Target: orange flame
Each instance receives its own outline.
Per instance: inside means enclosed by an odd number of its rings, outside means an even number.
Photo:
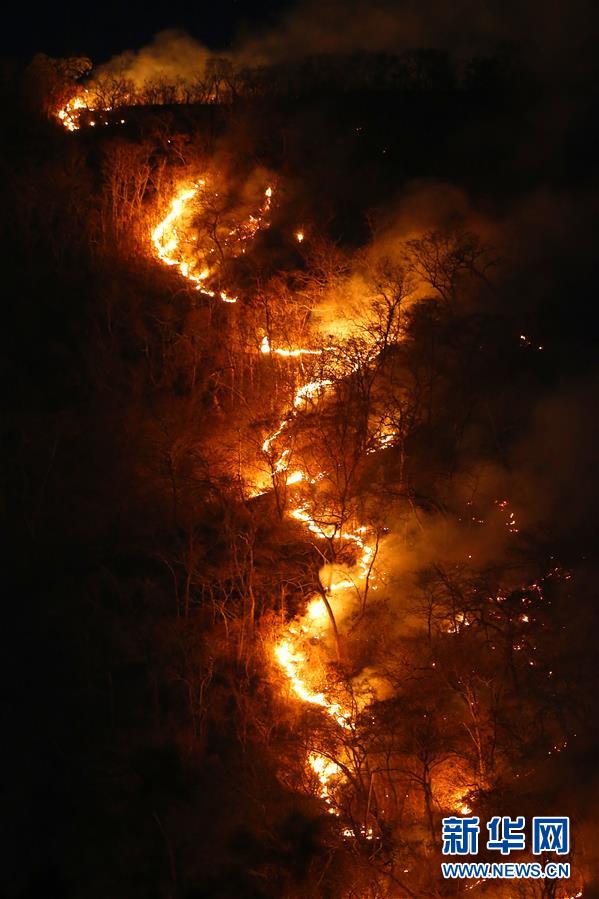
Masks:
[[[187,255],[181,246],[179,234],[180,223],[186,212],[190,203],[206,185],[205,179],[199,179],[195,182],[181,189],[171,202],[170,210],[152,231],[152,240],[156,255],[167,266],[176,266],[183,277],[195,285],[197,290],[210,297],[218,296],[223,302],[235,304],[238,298],[229,294],[225,290],[215,291],[204,285],[212,275],[214,271],[205,263],[199,271],[195,259]],[[245,241],[254,236],[262,225],[264,218],[270,209],[273,192],[272,187],[267,187],[264,194],[265,199],[257,216],[250,215],[248,220],[230,233],[240,241]]]

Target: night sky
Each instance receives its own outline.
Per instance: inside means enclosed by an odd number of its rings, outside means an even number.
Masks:
[[[96,61],[101,61],[123,50],[138,48],[149,42],[154,34],[166,28],[179,28],[188,32],[200,42],[215,50],[227,47],[239,30],[266,27],[277,18],[278,14],[291,5],[287,0],[221,0],[216,3],[177,1],[152,5],[138,0],[125,3],[109,0],[100,5],[76,2],[40,5],[34,13],[30,4],[14,4],[4,14],[0,53],[4,56],[27,59],[37,52],[44,52],[51,56],[89,55]]]

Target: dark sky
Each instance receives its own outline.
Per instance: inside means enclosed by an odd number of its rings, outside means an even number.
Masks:
[[[71,0],[67,2],[31,4],[12,0],[3,14],[3,26],[0,32],[0,52],[3,56],[28,58],[38,51],[52,56],[87,55],[99,62],[127,49],[136,49],[148,43],[155,33],[166,28],[182,28],[213,49],[225,48],[238,30],[260,28],[276,19],[278,14],[291,5],[290,0],[215,0],[209,3],[204,0],[166,0],[154,4],[137,0],[108,0],[100,3],[96,0]]]
[[[291,54],[365,49],[395,51],[406,46],[442,46],[471,55],[497,52],[497,48],[513,41],[528,49],[535,45],[535,61],[546,71],[554,69],[564,73],[581,67],[581,60],[596,62],[597,0],[471,0],[209,0],[58,0],[57,4],[46,0],[9,0],[0,28],[0,55],[27,60],[38,51],[53,56],[88,55],[96,65],[127,49],[136,50],[147,45],[160,30],[181,29],[212,50],[227,49],[238,34],[266,37],[266,57],[273,59],[273,42],[277,45],[274,57],[287,58]],[[285,12],[293,11],[286,21]]]

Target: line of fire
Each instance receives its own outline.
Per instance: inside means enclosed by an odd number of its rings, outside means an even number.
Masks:
[[[599,896],[596,694],[596,436],[591,420],[598,370],[587,312],[593,287],[591,242],[597,163],[580,136],[589,80],[560,91],[537,64],[511,49],[480,55],[434,50],[325,52],[268,62],[267,47],[209,56],[182,33],[167,33],[147,49],[95,67],[86,57],[37,57],[10,75],[13,132],[3,143],[5,334],[7,532],[12,558],[6,649],[19,747],[6,767],[10,858],[5,867],[8,896],[185,899],[426,899],[467,895],[504,899],[570,899]],[[568,879],[442,879],[442,821],[475,818],[481,829],[496,816],[570,818],[569,856],[533,855],[530,840],[509,861],[570,864]],[[504,861],[481,837],[477,862]]]

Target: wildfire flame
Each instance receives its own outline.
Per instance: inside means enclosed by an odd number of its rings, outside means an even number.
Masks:
[[[270,341],[266,335],[262,340],[260,347],[261,353],[266,354],[273,354],[289,358],[297,358],[304,355],[320,355],[322,351],[317,349],[297,348],[290,349],[278,348],[271,348]]]
[[[297,699],[306,704],[321,708],[345,731],[352,728],[352,712],[339,701],[329,696],[325,690],[310,686],[310,662],[301,644],[304,639],[319,641],[325,636],[329,620],[325,604],[320,596],[315,595],[311,599],[299,625],[291,623],[273,648],[274,659]],[[152,231],[152,242],[155,254],[163,264],[177,269],[182,277],[196,285],[196,289],[210,296],[216,294],[206,286],[214,271],[207,265],[198,266],[195,259],[186,253],[179,233],[191,203],[205,187],[205,181],[200,179],[182,187],[171,202],[168,212]],[[291,451],[289,447],[276,448],[292,420],[311,401],[323,395],[334,383],[329,377],[300,384],[294,393],[291,408],[273,432],[263,440],[262,450],[271,460],[273,472],[284,476],[286,485],[296,487],[306,481],[315,483],[323,474],[310,478],[307,472],[299,468],[289,471]],[[328,594],[352,588],[371,574],[375,551],[365,527],[357,527],[353,531],[341,532],[332,525],[320,524],[306,499],[297,501],[290,511],[291,517],[301,522],[319,539],[342,541],[355,545],[358,550],[355,579],[343,578],[329,583]],[[306,761],[320,783],[319,795],[328,804],[332,806],[332,783],[343,775],[337,762],[316,751],[310,751]],[[305,356],[319,356],[333,348],[272,347],[268,336],[263,336],[260,346],[260,354],[295,359]],[[249,239],[257,232],[270,208],[273,192],[271,187],[266,188],[262,208],[232,233],[240,242]],[[220,291],[219,297],[226,302],[235,302],[237,298]],[[368,840],[372,838],[372,828],[362,831]],[[295,235],[300,243],[304,236],[301,231]],[[332,807],[328,810],[335,815],[337,811]]]
[[[307,661],[306,656],[292,646],[289,638],[284,638],[275,647],[275,656],[279,665],[286,675],[294,692],[302,701],[322,707],[334,718],[341,727],[348,728],[349,724],[350,713],[338,703],[329,701],[324,693],[310,690],[303,678],[303,670]]]
[[[79,95],[68,101],[64,107],[57,112],[57,116],[66,129],[71,132],[78,130],[80,127],[80,111],[83,109],[90,109],[88,98],[84,95]]]
[[[341,769],[336,763],[325,756],[313,751],[308,754],[308,764],[320,782],[320,786],[319,795],[326,803],[330,805],[332,801],[330,786],[332,780],[340,775]],[[333,814],[337,814],[336,809],[330,808],[329,812]]]
[[[352,728],[352,712],[338,701],[329,697],[323,690],[312,689],[309,685],[310,664],[307,655],[301,650],[301,641],[307,638],[317,642],[324,634],[328,621],[326,606],[320,596],[313,596],[298,627],[293,624],[289,625],[285,634],[274,647],[275,660],[286,677],[293,692],[301,701],[320,707],[335,720],[338,726],[346,730]],[[293,518],[304,523],[308,530],[320,539],[344,540],[358,546],[357,580],[364,579],[370,574],[376,548],[367,540],[367,530],[364,526],[343,534],[338,532],[334,525],[324,525],[318,522],[308,502],[304,501],[292,508],[290,513]],[[320,782],[319,796],[328,804],[332,803],[332,782],[339,779],[342,773],[339,765],[316,751],[311,751],[308,757],[308,763]],[[307,399],[315,397],[332,384],[328,379],[304,384],[294,394],[292,415],[297,413]],[[263,448],[265,453],[270,454],[275,443],[287,427],[290,417],[282,420],[275,432],[264,441]],[[357,586],[355,580],[345,578],[329,584],[328,594]],[[274,471],[288,473],[289,449],[284,449],[275,461]],[[296,469],[286,477],[286,485],[298,484],[307,479],[307,473]],[[373,839],[372,828],[365,828],[359,833],[367,839]],[[269,345],[263,341],[262,352],[271,352]],[[343,835],[355,837],[354,831],[346,830]],[[329,812],[338,813],[330,807]]]
[[[290,471],[291,447],[278,448],[295,416],[312,401],[324,395],[335,383],[330,377],[302,383],[294,392],[291,408],[272,433],[263,440],[262,449],[271,461],[273,472],[283,476],[287,487],[294,487],[290,515],[318,539],[353,544],[357,551],[357,559],[353,568],[354,576],[331,579],[326,590],[327,602],[331,602],[331,594],[359,588],[360,583],[371,577],[376,551],[372,536],[364,525],[346,531],[318,519],[314,507],[302,494],[301,485],[307,482],[313,484],[324,474],[311,475],[300,467]],[[323,688],[314,687],[314,676],[306,643],[318,644],[325,637],[329,623],[329,609],[321,596],[313,595],[299,620],[287,625],[283,634],[273,648],[274,659],[295,697],[301,702],[322,709],[344,732],[353,729],[353,711]],[[234,305],[239,299],[223,290],[214,291],[209,286],[215,268],[188,250],[181,236],[185,218],[193,208],[193,202],[207,185],[203,178],[181,187],[171,201],[168,211],[151,232],[153,251],[161,263],[178,271],[180,276],[204,294]],[[330,814],[340,814],[334,805],[334,787],[344,776],[342,765],[320,752],[312,749],[307,756],[306,763],[319,783],[318,795],[328,805]],[[260,209],[230,231],[229,236],[240,246],[252,239],[265,223],[272,202],[273,188],[267,186]],[[81,112],[95,110],[109,112],[111,108],[94,106],[91,96],[85,90],[56,112],[57,118],[70,133],[81,129]],[[260,353],[287,359],[299,359],[304,356],[320,356],[333,347],[273,347],[266,334],[260,342]],[[470,795],[461,788],[451,792],[450,807],[462,815],[471,815]],[[390,446],[396,438],[396,432],[385,424],[375,436],[372,452]],[[510,533],[518,534],[516,514],[509,509],[509,500],[495,501],[505,517],[505,524]],[[344,837],[374,839],[373,828],[362,825],[359,829],[344,828]],[[447,626],[447,633],[458,633],[461,627],[469,627],[470,621],[462,614]],[[298,244],[305,240],[305,232],[299,228],[293,235]],[[560,752],[568,746],[565,741],[548,752]],[[524,334],[519,337],[527,347],[532,343]],[[521,614],[520,622],[529,623],[529,614]],[[522,650],[525,644],[515,643],[513,649]],[[567,899],[583,896],[582,889]],[[85,119],[92,128],[97,121]]]
[[[83,89],[81,93],[70,99],[61,109],[57,110],[55,114],[62,125],[70,132],[78,131],[81,127],[81,113],[84,111],[91,112],[95,110],[99,113],[112,111],[114,107],[100,105],[92,96],[88,89]],[[125,118],[114,119],[112,123],[121,125],[125,123]],[[94,119],[88,119],[87,123],[91,127],[95,127],[97,123]],[[100,123],[107,125],[110,123],[107,117],[103,117]]]
[[[164,265],[177,267],[183,278],[196,285],[197,290],[210,297],[218,297],[224,302],[234,304],[238,298],[229,294],[225,290],[215,291],[208,288],[205,284],[213,274],[213,270],[209,265],[203,264],[199,267],[195,258],[184,250],[181,244],[179,233],[180,224],[190,204],[206,186],[206,179],[199,179],[192,184],[184,186],[171,202],[170,211],[155,227],[152,232],[152,241],[156,255]],[[240,243],[253,237],[263,224],[272,202],[273,190],[270,186],[265,189],[263,203],[257,215],[250,215],[247,221],[230,232],[230,236],[235,236]]]

